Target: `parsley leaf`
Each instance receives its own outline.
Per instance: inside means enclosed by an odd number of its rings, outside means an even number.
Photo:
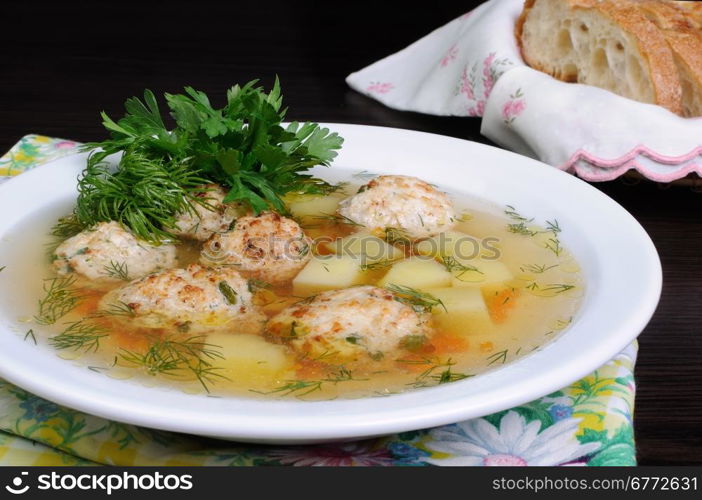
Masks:
[[[172,130],[167,129],[155,94],[147,89],[142,98],[132,97],[125,102],[125,116],[116,121],[102,112],[103,126],[112,134],[108,140],[86,144],[83,150],[92,152],[79,183],[79,196],[74,218],[84,228],[102,221],[115,220],[127,226],[140,238],[154,243],[175,237],[172,233],[176,214],[192,209],[198,202],[195,191],[203,184],[218,183],[228,190],[225,202],[245,202],[257,213],[271,209],[286,213],[282,197],[289,192],[310,193],[326,193],[334,187],[306,172],[316,165],[330,166],[344,140],[337,134],[314,123],[291,123],[284,128],[282,124],[285,117],[280,86],[277,78],[273,87],[268,94],[254,81],[231,87],[226,94],[226,104],[220,108],[214,107],[204,92],[188,87],[180,94],[164,94],[166,104],[177,126]],[[113,153],[123,153],[116,169],[110,167],[104,160]]]

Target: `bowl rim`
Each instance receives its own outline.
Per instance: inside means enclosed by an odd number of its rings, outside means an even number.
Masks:
[[[579,222],[576,231],[614,237],[617,231],[626,233],[611,252],[623,257],[628,250],[640,266],[638,274],[626,273],[624,262],[609,262],[606,252],[591,245],[600,271],[620,274],[616,276],[596,275],[603,286],[613,287],[628,308],[618,314],[609,311],[611,325],[606,325],[587,309],[589,300],[600,300],[587,283],[586,296],[576,319],[566,333],[530,355],[473,378],[441,386],[411,391],[390,397],[327,401],[261,400],[238,398],[208,398],[159,389],[145,388],[130,382],[120,382],[86,370],[73,373],[77,368],[52,354],[35,370],[27,370],[27,360],[35,358],[26,342],[0,325],[0,376],[23,389],[62,405],[112,420],[159,429],[242,441],[280,443],[304,443],[368,437],[447,424],[492,413],[523,404],[560,389],[592,372],[612,358],[636,338],[650,320],[659,301],[662,285],[661,264],[654,245],[645,231],[630,214],[613,200],[589,184],[538,161],[487,145],[440,135],[395,128],[331,123],[320,124],[338,132],[348,140],[337,161],[348,161],[362,157],[354,150],[380,143],[391,144],[385,154],[393,169],[402,168],[396,163],[430,144],[437,154],[446,148],[449,160],[453,151],[460,151],[476,157],[497,158],[496,170],[504,170],[504,187],[514,190],[520,182],[544,182],[567,191],[558,195],[560,201],[576,199],[586,207],[567,206],[563,211],[584,214],[586,208],[593,211],[590,217]],[[16,177],[0,186],[0,208],[20,192],[24,198],[56,176],[56,183],[67,182],[59,176],[64,169],[75,173],[84,154],[60,158]],[[578,335],[589,335],[583,324],[593,328],[608,328],[605,335],[599,330],[590,334],[598,342],[583,348],[561,364],[553,356],[568,356],[567,348],[579,342],[563,342]],[[434,169],[425,176],[430,183],[437,175],[449,176],[440,184],[451,185],[450,172]],[[0,220],[0,239],[15,223]],[[506,378],[514,383],[507,389],[499,385]],[[62,378],[52,372],[53,368],[61,370]],[[577,257],[578,249],[570,248]],[[479,185],[481,178],[472,179]]]

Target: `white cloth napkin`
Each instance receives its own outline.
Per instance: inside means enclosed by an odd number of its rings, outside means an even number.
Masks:
[[[437,115],[482,116],[481,133],[499,145],[574,173],[589,181],[611,180],[633,168],[654,181],[669,182],[695,172],[702,177],[702,119],[684,119],[658,106],[643,104],[594,87],[561,82],[526,66],[521,58],[514,36],[514,24],[522,9],[523,0],[490,0],[400,51],[348,76],[346,81],[352,88],[373,98],[392,108]]]

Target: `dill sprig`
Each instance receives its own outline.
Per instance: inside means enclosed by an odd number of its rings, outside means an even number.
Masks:
[[[128,304],[122,301],[117,301],[119,302],[109,304],[106,308],[94,312],[91,316],[96,318],[108,316],[113,316],[136,317],[136,312]]]
[[[546,221],[547,226],[546,229],[556,235],[562,231],[557,220],[555,218],[554,221]]]
[[[108,336],[106,328],[88,321],[84,319],[79,321],[72,322],[59,334],[49,338],[49,343],[55,348],[61,350],[68,349],[76,351],[96,352],[99,348],[101,338]]]
[[[204,342],[204,336],[195,336],[186,338],[169,337],[153,339],[145,352],[139,352],[122,349],[119,354],[120,358],[126,362],[140,367],[148,374],[152,376],[161,375],[177,375],[182,372],[189,373],[195,377],[205,390],[210,393],[208,384],[214,384],[217,379],[227,379],[224,375],[217,372],[222,369],[212,365],[212,360],[225,359],[218,346]]]
[[[336,224],[340,224],[358,227],[366,227],[362,224],[358,223],[347,217],[340,214],[322,214],[313,217],[313,219],[320,220],[328,221]]]
[[[575,288],[575,285],[565,284],[549,284],[541,288],[542,291],[547,292],[562,293]]]
[[[499,364],[503,364],[506,362],[509,350],[507,349],[494,353],[487,357],[488,362],[488,366],[499,363]]]
[[[407,233],[407,232],[400,228],[391,227],[387,227],[384,232],[385,234],[385,240],[388,244],[395,245],[399,245],[404,247],[408,247],[412,245],[412,240]]]
[[[480,274],[485,274],[474,266],[462,263],[454,257],[450,256],[444,256],[441,258],[441,262],[448,272],[457,272],[456,278],[460,280],[462,275],[468,272],[476,272]]]
[[[39,302],[38,314],[34,316],[35,321],[42,325],[49,325],[53,324],[72,310],[80,303],[82,297],[74,287],[76,280],[74,276],[45,279],[43,287],[45,295]]]
[[[558,266],[558,264],[548,266],[545,264],[541,265],[531,264],[525,264],[519,267],[522,272],[530,272],[536,274],[540,274],[544,273],[549,270]]]
[[[412,309],[419,313],[426,313],[431,312],[434,307],[441,306],[446,312],[446,308],[441,300],[428,293],[420,291],[410,287],[390,283],[384,287],[393,294],[396,301],[406,304],[412,307]]]
[[[508,231],[512,233],[521,235],[532,236],[537,235],[538,231],[533,230],[528,227],[525,222],[521,222],[517,223],[509,224],[507,226]]]
[[[560,256],[563,250],[561,246],[560,241],[557,237],[554,236],[554,238],[549,238],[547,242],[545,244],[545,248],[553,252],[556,256]]]
[[[50,234],[55,237],[58,241],[62,241],[79,233],[85,229],[85,225],[80,222],[74,214],[73,214],[59,218],[55,225],[51,228]]]
[[[103,267],[104,272],[107,276],[119,279],[125,281],[130,281],[128,266],[126,262],[117,262],[111,260],[109,264]]]
[[[368,271],[384,269],[391,266],[396,261],[390,260],[382,260],[377,262],[367,263],[362,263],[360,266],[361,270]]]
[[[339,366],[337,370],[324,378],[316,380],[306,380],[302,379],[290,380],[285,381],[285,384],[270,391],[265,391],[251,390],[251,392],[268,395],[269,394],[277,394],[281,396],[294,395],[301,397],[317,391],[321,391],[325,384],[334,384],[350,381],[362,381],[368,379],[359,379],[355,378],[352,372],[343,366]]]
[[[116,221],[129,228],[139,238],[154,244],[177,237],[172,232],[176,227],[176,214],[192,211],[194,206],[206,203],[199,195],[202,186],[208,182],[192,164],[192,158],[151,157],[148,153],[131,148],[124,151],[116,170],[104,160],[103,153],[93,153],[89,156],[87,165],[78,180],[78,197],[74,216],[84,228],[101,222]]]
[[[516,221],[519,221],[525,223],[531,223],[534,219],[532,218],[528,218],[522,215],[516,211],[515,207],[510,205],[506,205],[504,212],[508,217]]]
[[[250,293],[255,293],[261,290],[269,289],[273,286],[271,284],[265,281],[254,278],[250,278],[247,283],[247,287]]]
[[[284,128],[281,124],[285,116],[278,79],[268,94],[255,81],[231,87],[226,94],[226,104],[220,108],[213,107],[205,93],[186,86],[182,94],[163,94],[176,126],[171,130],[166,129],[156,96],[149,90],[144,91],[143,99],[132,97],[125,102],[126,115],[117,122],[102,112],[103,126],[112,134],[108,140],[86,144],[82,150],[91,152],[87,167],[79,181],[79,198],[75,213],[81,225],[115,219],[128,227],[140,238],[150,242],[159,242],[173,237],[175,214],[194,209],[194,192],[203,184],[216,183],[228,190],[224,203],[241,202],[250,206],[255,213],[270,209],[286,212],[282,196],[290,192],[326,194],[337,188],[306,172],[316,165],[330,165],[343,141],[338,135],[314,123],[291,123]],[[106,157],[114,153],[123,153],[115,171],[106,164]]]
[[[474,375],[460,373],[452,371],[452,367],[457,363],[450,358],[443,362],[437,359],[424,358],[420,360],[396,360],[396,362],[411,364],[416,364],[427,365],[427,368],[418,375],[415,380],[407,384],[413,388],[420,388],[449,383],[469,378]],[[439,373],[435,372],[443,368]]]
[[[6,270],[6,266],[0,266],[0,272],[4,271],[5,268]]]
[[[33,329],[29,329],[26,333],[24,337],[24,341],[27,341],[28,338],[31,338],[34,344],[37,345],[37,340],[35,335],[33,331]]]

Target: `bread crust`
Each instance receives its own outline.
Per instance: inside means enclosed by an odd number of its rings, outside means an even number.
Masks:
[[[566,4],[570,10],[576,12],[580,10],[593,10],[612,21],[635,40],[639,53],[647,65],[653,89],[655,103],[664,107],[677,114],[682,114],[682,95],[680,79],[672,51],[667,42],[665,37],[655,24],[648,19],[631,4],[626,1],[623,5],[621,0],[617,0],[617,4],[608,0],[599,1],[595,0],[560,0]],[[515,33],[522,56],[526,63],[538,70],[549,73],[525,52],[523,40],[524,26],[531,10],[539,0],[526,0],[523,11],[515,26]]]

